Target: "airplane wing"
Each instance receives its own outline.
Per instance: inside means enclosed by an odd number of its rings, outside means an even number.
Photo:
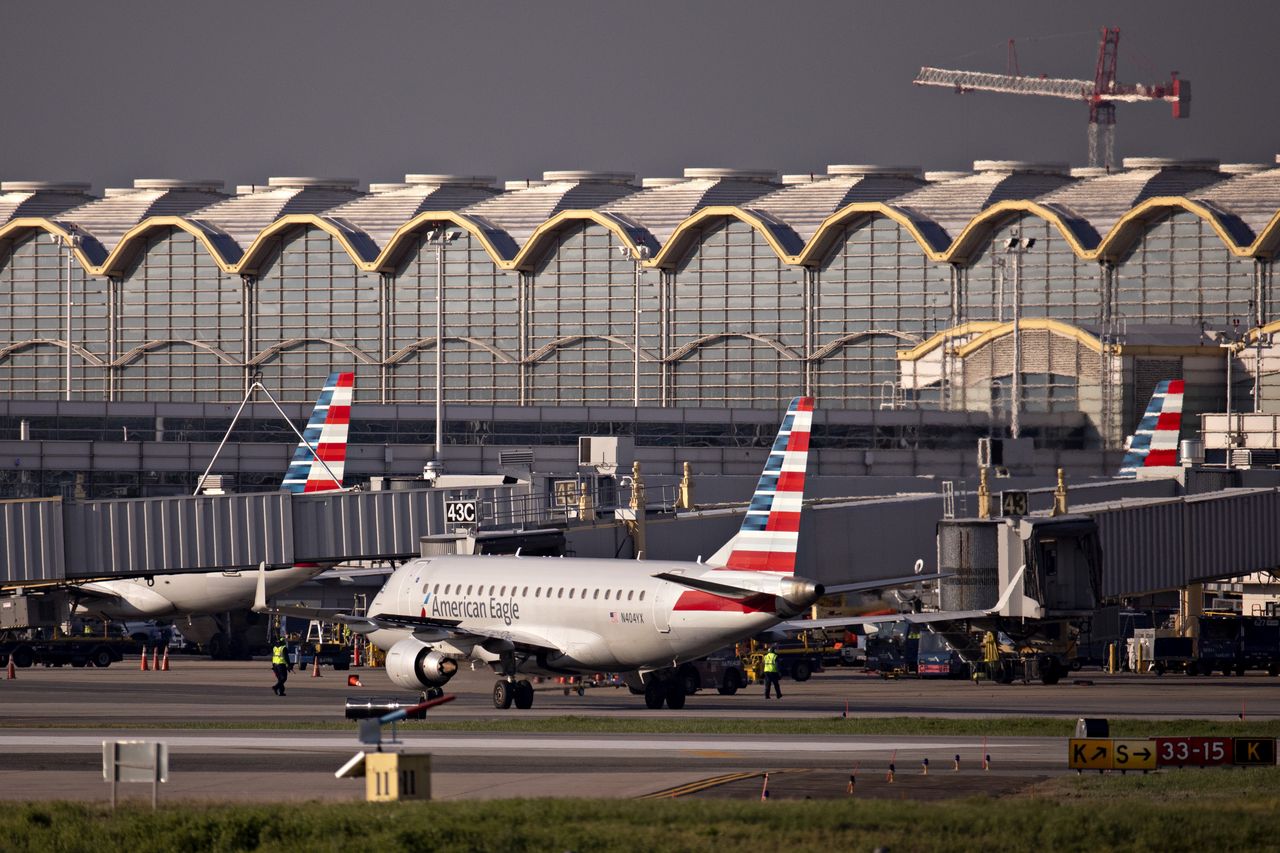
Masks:
[[[702,577],[694,577],[663,572],[652,577],[682,585],[689,588],[732,599],[739,599],[761,594],[759,591],[708,580]],[[904,586],[923,581],[940,579],[951,575],[942,573],[905,576],[824,587],[824,594],[835,594],[866,591]]]
[[[950,576],[950,573],[935,573],[931,574],[919,574],[837,585],[825,586],[825,595],[867,591],[904,586],[923,581],[938,580]]]
[[[801,630],[815,628],[848,627],[859,625],[871,625],[899,621],[906,621],[913,624],[922,624],[963,621],[988,617],[999,613],[1007,604],[1022,578],[1027,566],[1023,565],[1015,574],[994,607],[986,610],[951,611],[940,611],[864,616],[833,617],[813,620],[795,620],[781,623],[773,630]]]

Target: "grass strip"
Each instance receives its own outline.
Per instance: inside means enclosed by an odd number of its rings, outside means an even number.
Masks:
[[[549,717],[517,717],[404,721],[398,724],[403,732],[622,734],[755,735],[810,735],[825,736],[858,735],[1071,737],[1074,732],[1076,718],[1038,717],[941,718],[935,717],[863,717],[841,718],[605,717],[568,715]],[[8,720],[0,722],[0,729],[98,729],[114,727],[122,729],[217,731],[355,731],[355,722],[339,720],[297,721],[270,719],[258,720],[176,721],[137,721],[131,725],[122,723],[43,721],[27,722]],[[1127,718],[1110,720],[1111,737],[1208,736],[1280,737],[1280,719],[1230,720],[1183,719],[1148,720]]]
[[[179,850],[218,851],[482,851],[701,851],[714,849],[784,849],[791,853],[875,849],[988,853],[992,851],[1049,849],[1162,851],[1273,848],[1280,831],[1280,777],[1268,771],[1202,771],[1146,777],[1065,778],[1061,788],[1036,796],[918,803],[884,800],[784,801],[677,800],[673,801],[528,800],[377,804],[352,803],[244,806],[170,805],[153,814],[147,807],[126,807],[113,814],[100,806],[65,804],[15,805],[0,812],[0,838],[12,853],[57,850],[66,853],[144,853]],[[1207,788],[1230,789],[1223,776],[1262,778],[1245,792],[1203,803],[1195,798]]]

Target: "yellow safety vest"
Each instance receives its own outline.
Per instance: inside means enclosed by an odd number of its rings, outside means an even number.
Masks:
[[[764,656],[764,672],[778,672],[778,658],[777,654],[771,651]]]
[[[271,661],[272,665],[283,665],[287,663],[286,657],[287,649],[287,644],[282,643],[272,647],[272,652]]]

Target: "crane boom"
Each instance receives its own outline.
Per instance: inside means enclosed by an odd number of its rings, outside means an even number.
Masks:
[[[1115,81],[1120,29],[1107,27],[1102,30],[1094,79],[1090,80],[1021,75],[1018,71],[1013,39],[1009,44],[1008,74],[923,67],[913,81],[915,85],[948,87],[959,93],[976,91],[1053,97],[1084,102],[1089,105],[1089,160],[1091,165],[1103,165],[1110,170],[1113,160],[1113,143],[1116,103],[1163,101],[1171,104],[1173,118],[1189,118],[1190,84],[1172,71],[1169,81],[1155,84],[1122,84]]]
[[[1157,100],[1175,103],[1185,100],[1178,92],[1188,82],[1175,78],[1173,86],[1155,85],[1114,86],[1111,90],[1094,94],[1094,82],[1085,80],[1009,75],[993,73],[922,67],[913,84],[954,88],[964,92],[975,91],[1048,96],[1080,101],[1092,100],[1133,103]]]

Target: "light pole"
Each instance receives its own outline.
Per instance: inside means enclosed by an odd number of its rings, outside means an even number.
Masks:
[[[1020,293],[1021,263],[1023,255],[1035,246],[1035,238],[1012,236],[1005,241],[1005,251],[1012,259],[1013,339],[1014,352],[1013,357],[1011,429],[1011,437],[1015,439],[1020,438],[1020,412],[1022,389],[1021,384]]]
[[[643,262],[650,257],[650,250],[647,245],[627,246],[618,247],[619,254],[623,257],[631,260],[634,266],[633,299],[633,406],[638,409],[640,404],[640,320],[641,316],[640,283]]]
[[[79,238],[74,235],[64,235],[50,234],[49,238],[52,243],[66,248],[65,317],[65,400],[70,401],[72,397],[72,320],[73,300],[72,277],[72,251],[79,246]]]
[[[436,345],[435,368],[435,433],[434,460],[438,466],[442,463],[444,388],[443,378],[444,364],[443,354],[444,278],[445,251],[448,245],[462,236],[460,231],[436,227],[424,234],[424,241],[433,247],[436,261]]]

